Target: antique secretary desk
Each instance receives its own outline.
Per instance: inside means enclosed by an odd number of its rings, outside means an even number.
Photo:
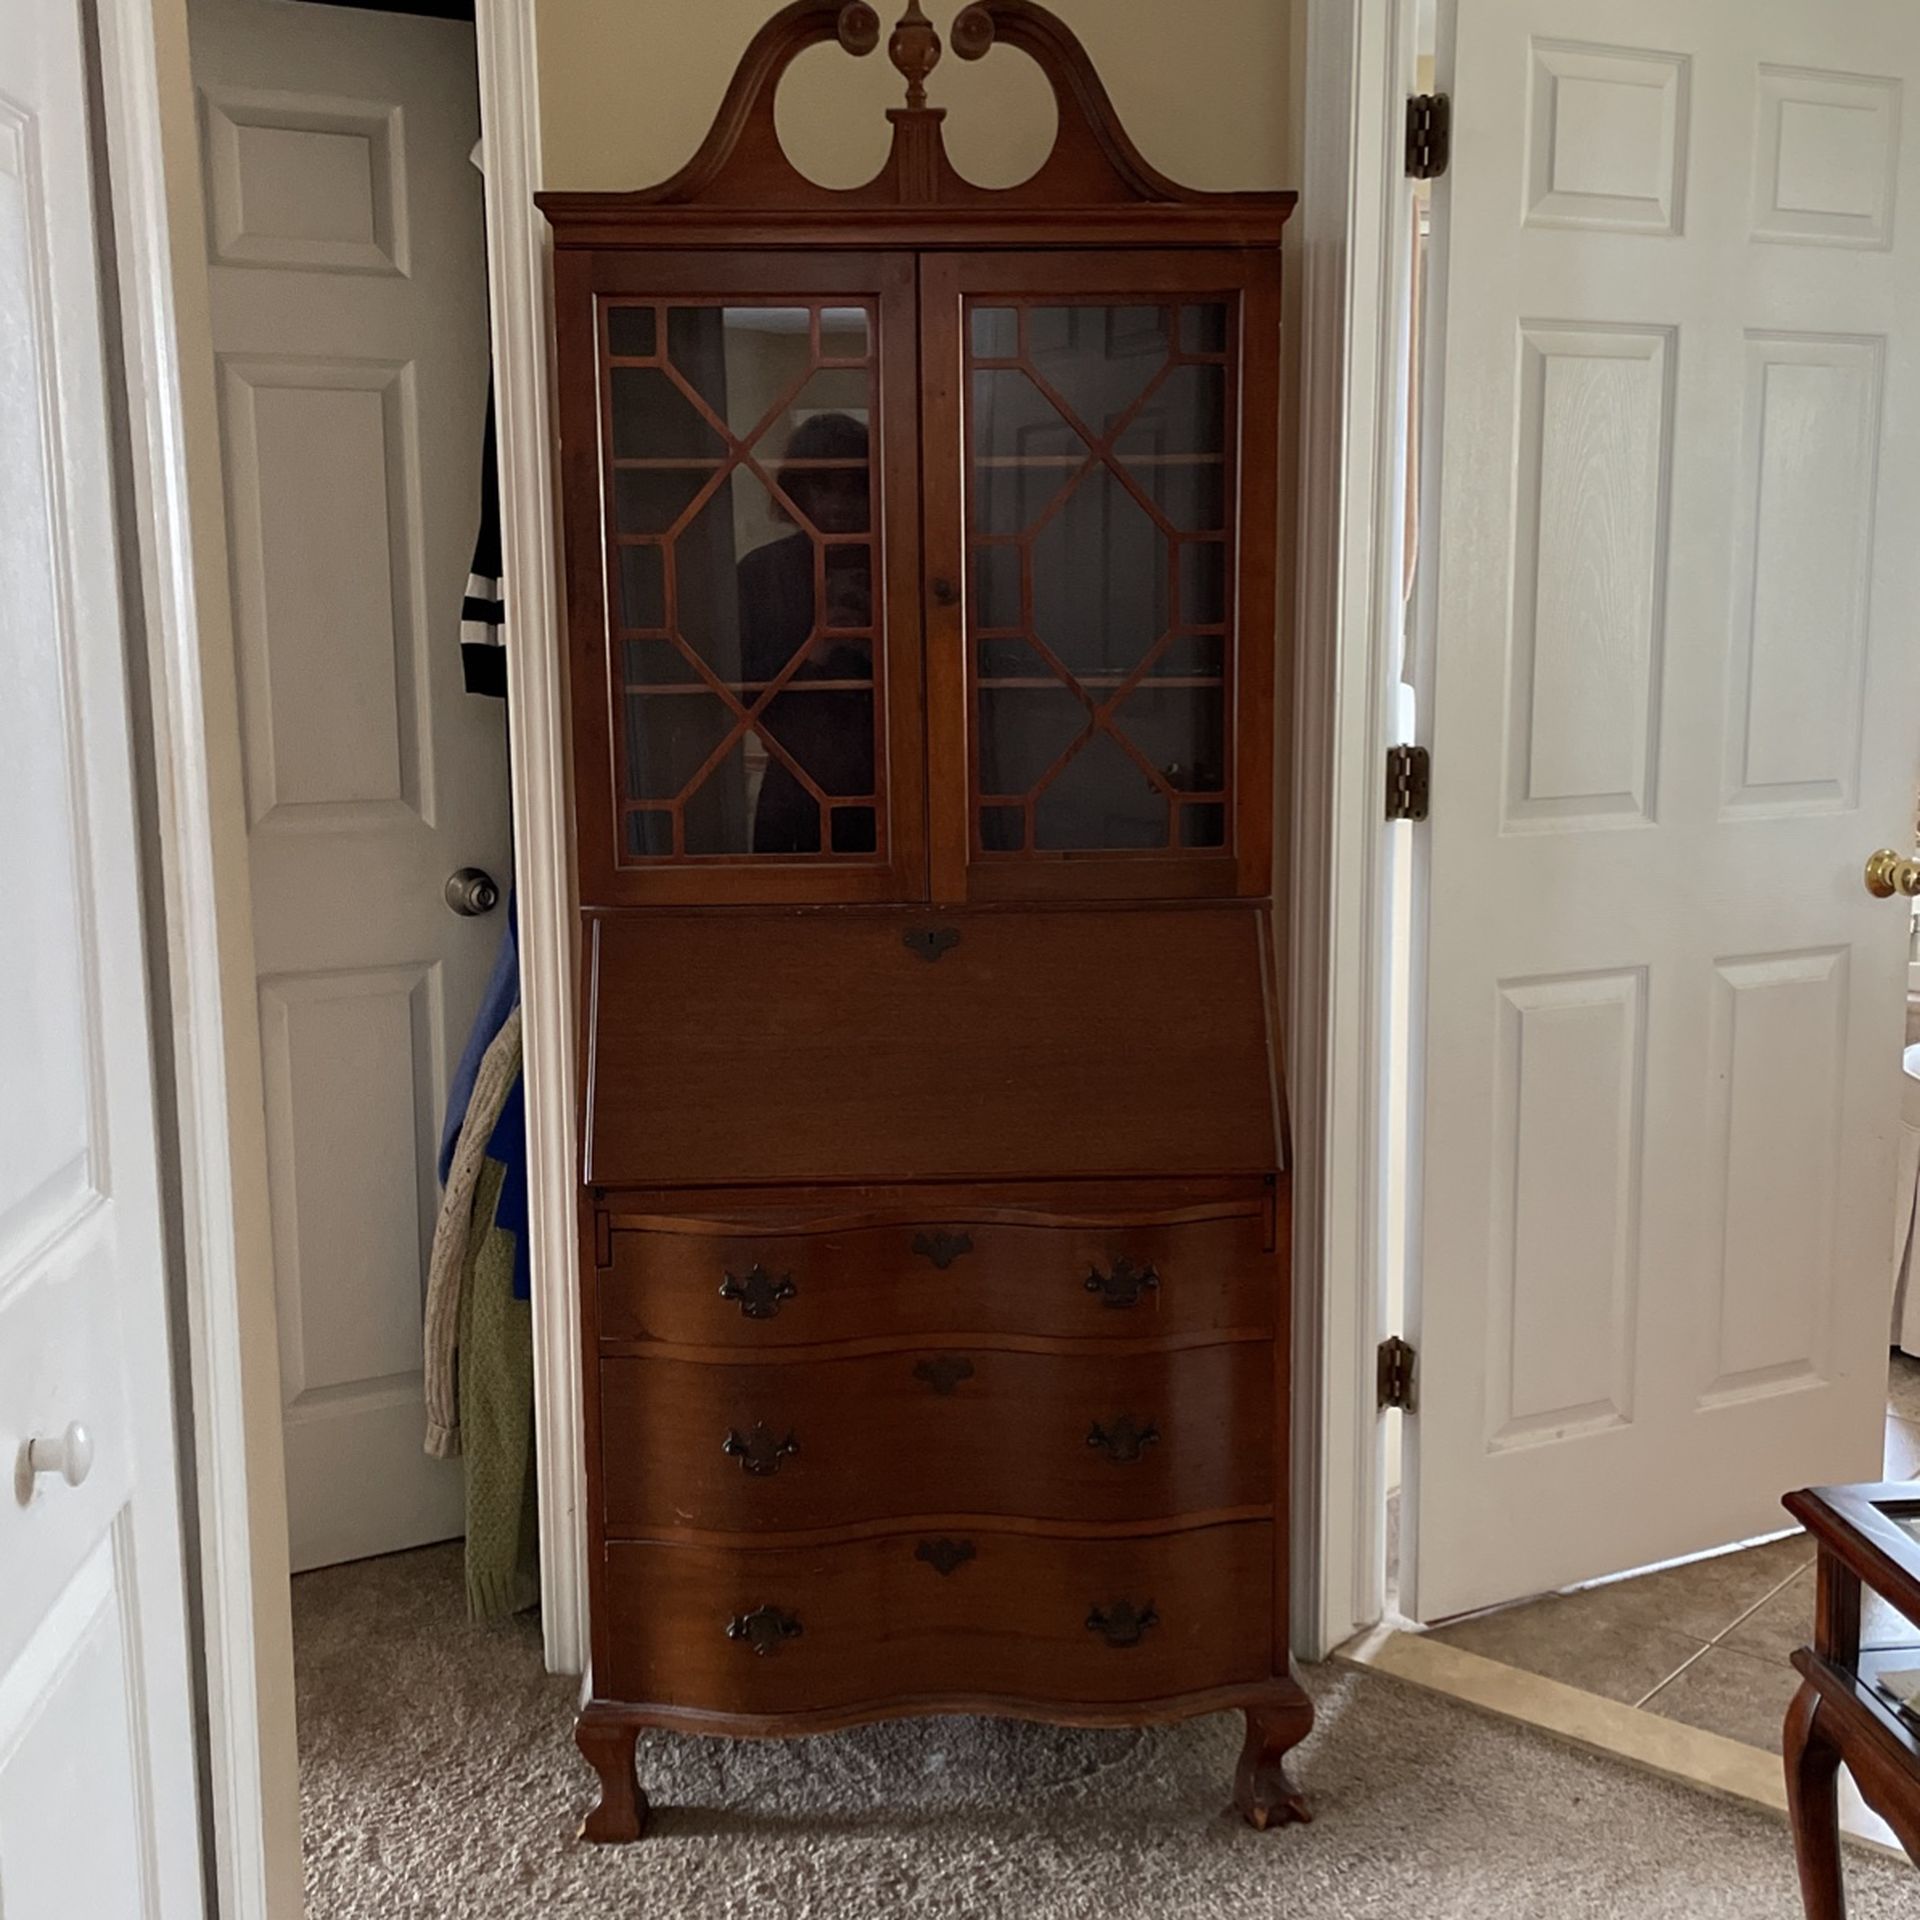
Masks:
[[[970,1711],[1104,1725],[1244,1708],[1236,1805],[1258,1827],[1305,1815],[1282,1762],[1312,1717],[1287,1660],[1288,1221],[1271,935],[1279,242],[1292,195],[1186,191],[1141,160],[1073,35],[1032,0],[983,0],[955,18],[953,52],[1037,60],[1059,100],[1052,155],[1023,186],[984,190],[953,171],[923,85],[942,43],[914,3],[887,40],[907,90],[884,171],[852,192],[813,185],[781,153],[772,100],[792,57],[824,39],[866,55],[883,33],[871,6],[796,0],[752,41],[703,148],[672,181],[640,193],[544,195],[554,235],[583,987],[583,1351],[591,1536],[592,1694],[577,1739],[602,1780],[589,1838],[635,1839],[647,1814],[633,1765],[640,1727],[767,1737],[894,1715]]]

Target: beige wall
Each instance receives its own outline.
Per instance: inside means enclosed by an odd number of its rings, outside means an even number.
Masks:
[[[1054,0],[1053,7],[1082,38],[1124,122],[1149,161],[1184,184],[1215,189],[1298,185],[1301,54],[1295,16],[1304,22],[1304,0]],[[558,189],[626,189],[651,184],[680,166],[703,138],[741,51],[776,0],[536,0],[545,185]],[[829,184],[852,185],[877,170],[886,152],[885,107],[898,103],[901,84],[881,51],[856,62],[831,44],[808,51],[790,72],[779,103],[783,138],[798,163]],[[949,149],[961,170],[989,185],[1019,178],[1043,157],[1052,126],[1048,93],[1025,56],[1003,49],[974,64],[946,55],[929,83],[931,99],[949,108]],[[933,0],[929,10],[944,33],[958,0]],[[879,0],[889,24],[897,8]]]

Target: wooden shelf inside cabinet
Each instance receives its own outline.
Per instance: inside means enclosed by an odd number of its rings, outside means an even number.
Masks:
[[[1052,153],[1022,186],[984,190],[953,171],[924,84],[942,42],[916,3],[887,35],[865,0],[793,0],[754,36],[700,151],[673,179],[631,193],[541,196],[553,226],[577,859],[584,923],[582,1230],[593,1275],[582,1360],[594,1545],[594,1698],[579,1733],[604,1789],[588,1838],[635,1838],[645,1819],[631,1758],[640,1725],[783,1734],[943,1706],[1107,1723],[1241,1705],[1249,1721],[1235,1799],[1255,1826],[1305,1816],[1283,1760],[1311,1717],[1287,1663],[1286,1177],[1271,919],[1280,242],[1291,194],[1194,192],[1143,161],[1073,34],[1035,0],[978,0],[948,30],[958,58],[1037,62],[1059,105]],[[883,43],[906,88],[882,172],[849,192],[808,182],[780,150],[772,100],[791,60],[822,41],[870,57]],[[901,1633],[864,1636],[875,1592],[915,1595]],[[824,1367],[835,1394],[786,1405]]]

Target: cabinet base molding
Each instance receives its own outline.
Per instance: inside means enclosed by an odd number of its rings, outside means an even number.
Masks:
[[[645,1837],[651,1810],[635,1769],[639,1733],[650,1730],[741,1739],[793,1738],[837,1731],[890,1719],[943,1716],[995,1717],[1087,1728],[1165,1724],[1216,1712],[1244,1711],[1247,1729],[1233,1784],[1233,1807],[1249,1825],[1260,1831],[1312,1819],[1308,1802],[1288,1776],[1284,1757],[1308,1735],[1315,1717],[1312,1702],[1298,1681],[1287,1675],[1257,1689],[1230,1687],[1167,1699],[1085,1706],[958,1695],[893,1701],[861,1707],[775,1715],[715,1713],[690,1708],[592,1700],[576,1720],[575,1741],[598,1777],[600,1800],[581,1823],[579,1838],[594,1844],[622,1844]]]

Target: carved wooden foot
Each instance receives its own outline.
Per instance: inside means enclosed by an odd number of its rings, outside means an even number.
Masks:
[[[1845,1902],[1839,1842],[1837,1771],[1842,1757],[1820,1724],[1820,1697],[1814,1685],[1804,1683],[1787,1710],[1783,1732],[1785,1782],[1806,1920],[1844,1920]]]
[[[633,1723],[590,1707],[583,1711],[576,1724],[576,1745],[599,1776],[601,1798],[582,1823],[579,1838],[598,1844],[638,1841],[645,1830],[649,1813],[648,1801],[638,1785],[634,1764],[638,1728]]]
[[[1305,1796],[1292,1786],[1283,1757],[1306,1736],[1312,1725],[1313,1708],[1304,1692],[1295,1687],[1292,1696],[1247,1709],[1245,1738],[1235,1777],[1234,1804],[1244,1819],[1258,1831],[1312,1818]]]

